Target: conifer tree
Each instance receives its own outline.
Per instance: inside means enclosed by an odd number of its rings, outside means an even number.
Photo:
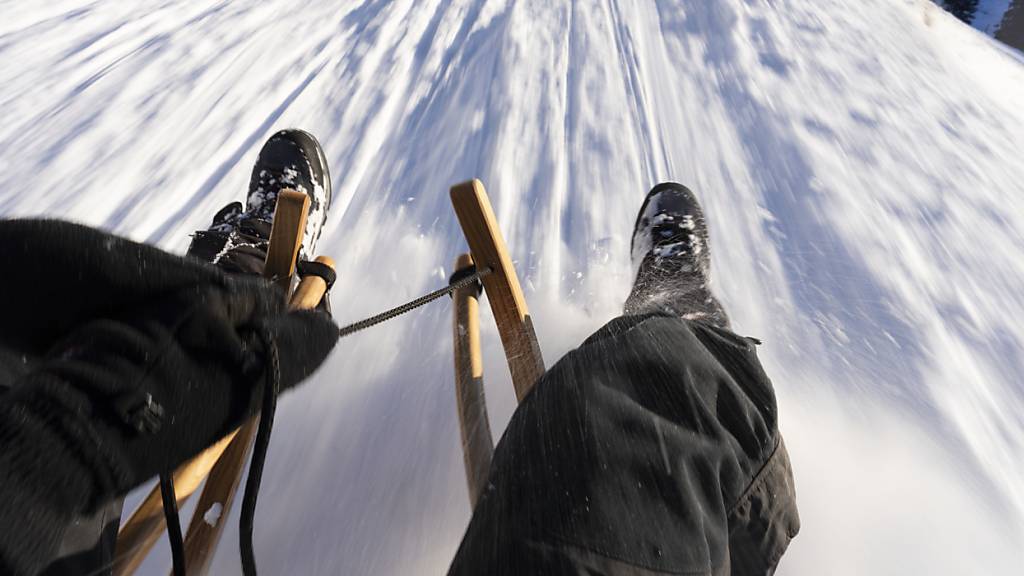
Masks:
[[[969,24],[972,22],[978,7],[978,0],[946,0],[943,2],[945,9],[961,20]]]

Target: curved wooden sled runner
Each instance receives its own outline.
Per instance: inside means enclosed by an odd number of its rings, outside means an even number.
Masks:
[[[483,184],[476,179],[451,187],[451,201],[472,253],[459,256],[456,265],[456,272],[476,265],[477,269],[489,268],[493,271],[481,280],[493,314],[504,349],[518,401],[522,401],[545,370],[541,352],[520,284]],[[457,291],[454,297],[454,346],[457,406],[471,506],[475,505],[486,484],[493,448],[483,389],[483,371],[480,350],[478,304],[476,291],[471,287]]]

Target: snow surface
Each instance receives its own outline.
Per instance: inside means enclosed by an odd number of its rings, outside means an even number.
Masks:
[[[324,143],[335,183],[334,203],[320,247],[344,264],[332,300],[339,324],[361,318],[439,286],[464,244],[447,200],[447,186],[475,175],[485,181],[521,275],[549,364],[616,313],[629,290],[629,230],[646,190],[658,180],[676,179],[697,190],[708,212],[716,287],[739,332],[764,339],[760,357],[777,385],[783,428],[793,459],[804,528],[781,564],[780,574],[1011,574],[1024,565],[1024,204],[1024,69],[1020,55],[963,25],[926,0],[606,0],[184,1],[186,0],[3,2],[0,24],[0,215],[44,215],[81,221],[180,252],[220,206],[242,197],[259,144],[277,128],[299,125]],[[449,307],[438,304],[343,342],[313,381],[282,399],[258,512],[255,553],[265,574],[438,574],[451,559],[469,515],[453,400]],[[485,356],[492,425],[499,434],[515,405],[495,330],[485,315]],[[237,505],[215,560],[214,574],[238,574]],[[162,544],[142,572],[165,575],[170,562]]]

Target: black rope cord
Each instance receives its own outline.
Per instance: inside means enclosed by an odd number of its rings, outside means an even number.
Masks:
[[[260,335],[268,349],[269,367],[268,379],[264,386],[261,412],[243,498],[240,519],[240,548],[242,569],[244,576],[256,576],[257,572],[253,544],[254,520],[258,494],[267,455],[280,387],[280,357],[276,342],[268,329],[262,327]],[[451,279],[448,287],[437,290],[403,305],[340,329],[338,338],[350,335],[406,313],[465,287],[480,283],[480,279],[490,274],[492,269],[485,267],[479,270],[471,268],[457,272]]]
[[[492,273],[491,268],[485,267],[481,269],[476,269],[469,275],[456,280],[447,287],[437,290],[417,299],[367,319],[349,325],[339,330],[339,337],[344,337],[389,320],[413,310],[437,299],[478,282],[484,277]]]
[[[185,576],[186,570],[184,551],[184,546],[181,529],[175,489],[173,479],[173,473],[161,473],[159,478],[162,501],[172,555],[173,569],[173,576]]]
[[[239,524],[241,561],[243,574],[247,576],[256,576],[257,572],[253,543],[254,521],[256,505],[270,440],[280,386],[281,375],[279,350],[271,332],[267,327],[261,327],[260,335],[268,349],[269,372],[263,388],[262,407],[244,492]]]

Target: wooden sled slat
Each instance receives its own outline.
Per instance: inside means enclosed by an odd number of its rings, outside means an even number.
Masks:
[[[483,184],[475,179],[452,187],[450,192],[453,206],[478,268],[489,267],[493,273],[481,279],[495,319],[507,359],[517,400],[521,402],[545,370],[542,356],[526,303],[516,274]]]
[[[471,508],[475,506],[486,485],[493,452],[493,443],[486,406],[483,382],[483,365],[480,343],[478,287],[469,286],[457,290],[453,295],[454,312],[453,317],[453,334],[456,388],[456,402]],[[458,272],[473,266],[473,260],[469,254],[461,254],[456,261],[454,271]]]
[[[113,575],[118,576],[133,574],[166,528],[159,483],[149,493],[120,531],[117,538]],[[234,431],[179,468],[173,473],[173,481],[178,505],[180,508],[202,483],[211,469],[235,436]]]

